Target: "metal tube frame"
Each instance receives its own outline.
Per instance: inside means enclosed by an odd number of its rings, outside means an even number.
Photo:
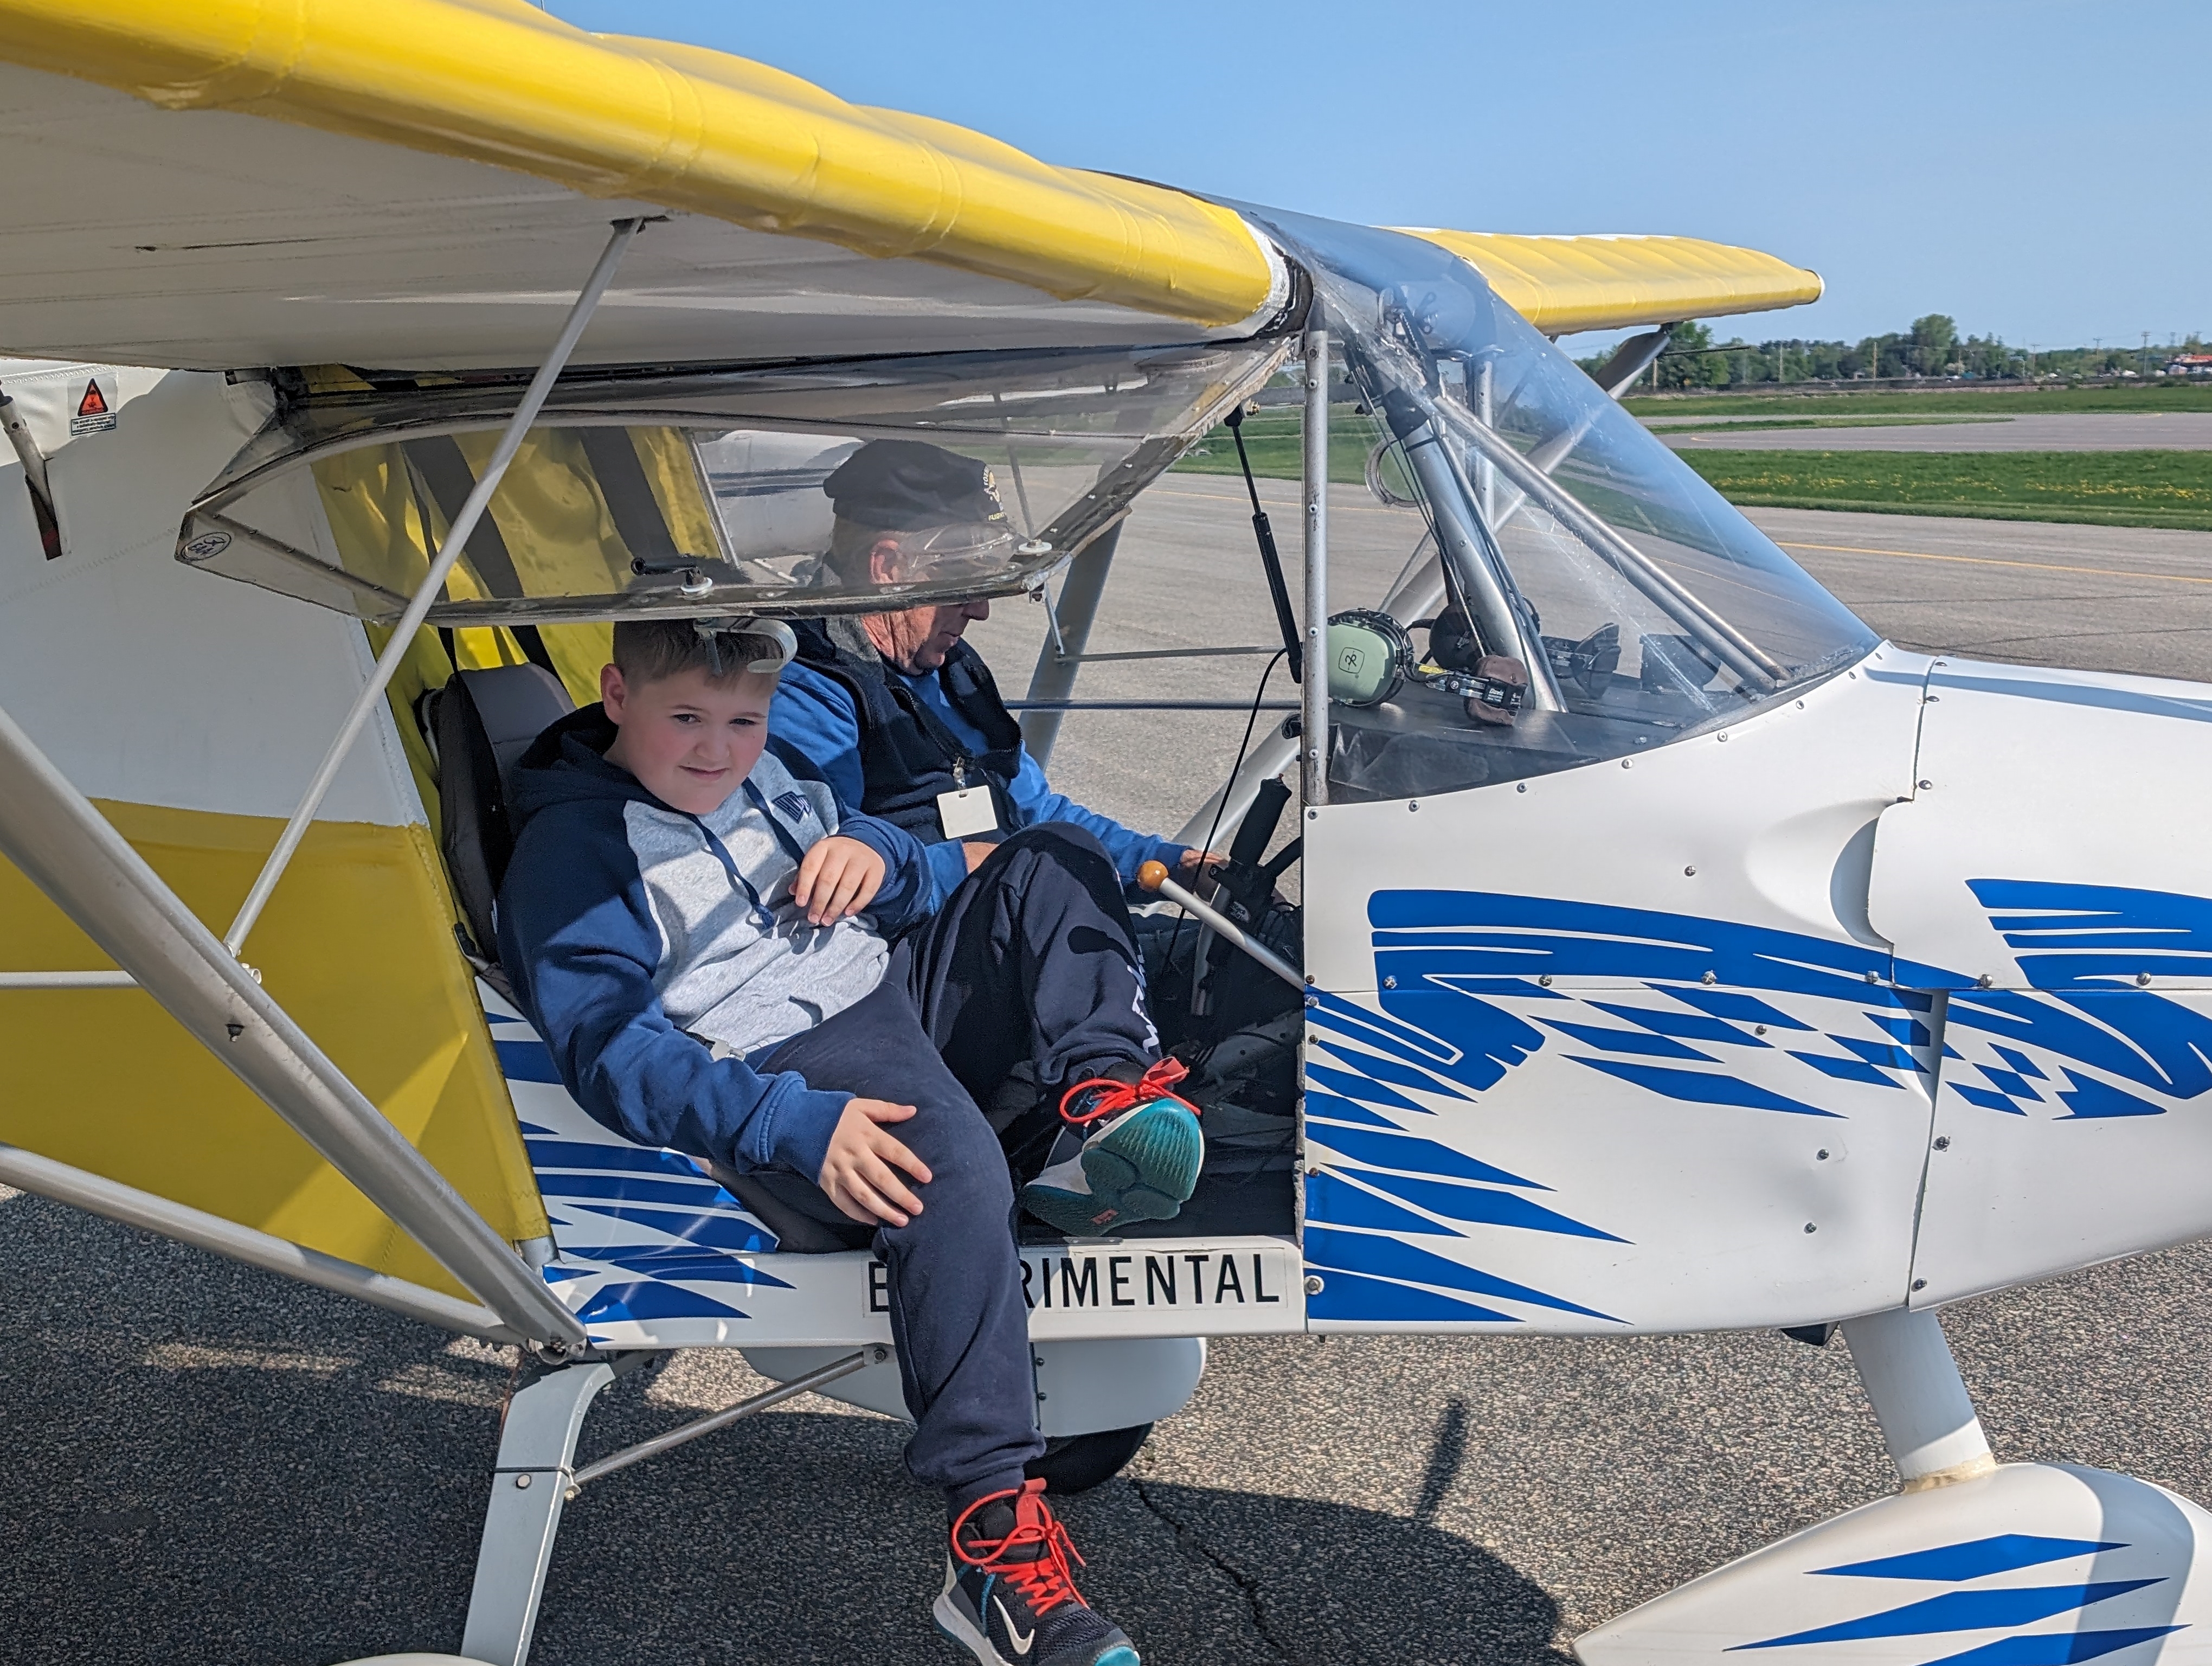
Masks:
[[[1068,703],[1085,657],[1084,650],[1100,605],[1123,522],[1116,520],[1071,558],[1056,604],[1046,598],[1052,626],[1034,667],[1020,724],[1024,748],[1042,770],[1048,763],[1066,710],[1080,708]]]
[[[1305,395],[1303,431],[1303,480],[1304,651],[1300,749],[1304,803],[1311,807],[1328,802],[1328,772],[1329,734],[1327,654],[1328,587],[1327,562],[1327,494],[1328,467],[1328,331],[1318,322],[1307,329],[1302,345]]]
[[[496,1343],[514,1344],[523,1340],[489,1308],[378,1272],[17,1147],[0,1146],[0,1183],[334,1292],[353,1297],[408,1317]]]
[[[729,1407],[691,1420],[663,1433],[621,1450],[575,1470],[567,1487],[567,1498],[573,1500],[586,1485],[682,1445],[872,1365],[885,1363],[891,1356],[889,1347],[875,1343]]]
[[[1476,447],[1505,478],[1538,504],[1742,676],[1771,689],[1786,676],[1782,667],[1578,500],[1534,465],[1495,431],[1470,424],[1469,437]]]
[[[562,1358],[586,1344],[583,1328],[519,1256],[315,1044],[105,818],[52,763],[4,710],[0,710],[0,851],[209,1051],[520,1336],[548,1354]]]
[[[400,615],[367,684],[362,687],[223,939],[232,955],[238,955],[301,842],[340,769],[422,624],[611,282],[618,264],[645,222],[635,217],[617,222],[598,262],[570,309],[562,329],[506,426],[481,477],[451,523],[442,544],[406,610]]]

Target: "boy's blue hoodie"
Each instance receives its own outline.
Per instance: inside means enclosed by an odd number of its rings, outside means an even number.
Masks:
[[[813,1090],[793,1073],[762,1073],[746,1061],[861,1000],[879,983],[889,956],[885,937],[924,915],[932,889],[921,844],[899,828],[848,811],[828,785],[765,754],[739,791],[705,817],[672,810],[604,755],[617,732],[600,705],[582,708],[538,736],[517,764],[508,800],[518,837],[496,909],[499,951],[523,1009],[546,1042],[566,1087],[592,1116],[625,1139],[720,1161],[741,1172],[775,1165],[815,1178],[848,1094]],[[832,832],[858,840],[884,856],[888,873],[867,915],[813,928],[790,897],[802,852]]]

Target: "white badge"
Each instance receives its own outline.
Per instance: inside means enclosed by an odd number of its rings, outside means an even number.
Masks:
[[[990,787],[983,786],[939,793],[937,799],[943,833],[947,840],[959,840],[968,836],[992,832],[999,829]]]

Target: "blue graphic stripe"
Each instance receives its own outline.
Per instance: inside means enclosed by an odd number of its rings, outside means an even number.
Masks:
[[[540,1194],[548,1200],[572,1198],[615,1199],[707,1207],[727,1197],[718,1185],[702,1177],[686,1182],[670,1177],[656,1178],[634,1177],[624,1175],[550,1172],[538,1175]]]
[[[1911,1053],[1904,1047],[1890,1042],[1876,1042],[1832,1035],[1828,1038],[1854,1055],[1875,1065],[1894,1070],[1917,1071],[1921,1067]]]
[[[1738,1025],[1701,1013],[1682,1013],[1666,1009],[1652,1009],[1622,1004],[1593,1000],[1588,1004],[1599,1010],[1662,1035],[1711,1043],[1765,1048],[1771,1044]]]
[[[588,1219],[604,1218],[651,1228],[686,1242],[729,1252],[747,1253],[775,1250],[777,1239],[757,1222],[739,1215],[631,1207],[617,1204],[594,1203],[589,1206],[568,1206],[565,1212]],[[588,1248],[580,1248],[577,1253],[587,1256],[594,1253]]]
[[[2185,1629],[2185,1624],[2153,1626],[2012,1636],[1929,1663],[1927,1666],[2072,1666]]]
[[[745,1319],[745,1312],[678,1286],[647,1280],[610,1285],[601,1287],[575,1315],[585,1324],[605,1321],[706,1318]]]
[[[1712,1063],[1719,1062],[1714,1055],[1689,1047],[1666,1036],[1639,1030],[1630,1031],[1544,1018],[1538,1021],[1579,1042],[1607,1051]]]
[[[527,1138],[525,1142],[534,1169],[545,1170],[617,1170],[672,1175],[694,1182],[709,1182],[696,1166],[676,1153],[629,1144],[615,1145],[548,1138]]]
[[[1834,1079],[1891,1088],[1901,1086],[1898,1081],[1873,1065],[1856,1057],[1845,1058],[1801,1051],[1791,1051],[1791,1056]]]
[[[1328,1320],[1410,1322],[1522,1322],[1507,1314],[1429,1291],[1346,1272],[1331,1270],[1323,1276],[1322,1292],[1306,1298],[1308,1317]]]
[[[572,1251],[572,1257],[655,1278],[757,1285],[779,1288],[793,1288],[788,1283],[717,1250],[672,1246],[645,1245],[608,1248],[597,1246]]]
[[[1309,1121],[1308,1138],[1365,1164],[1419,1174],[1452,1177],[1479,1182],[1542,1190],[1551,1189],[1434,1141],[1413,1136],[1315,1124]]]
[[[1396,1132],[1398,1125],[1379,1113],[1362,1104],[1329,1094],[1316,1092],[1310,1088],[1305,1097],[1306,1116],[1310,1122],[1316,1118],[1332,1119],[1342,1122],[1352,1122]]]
[[[1451,1226],[1429,1219],[1326,1171],[1308,1177],[1304,1186],[1308,1226],[1320,1223],[1371,1229],[1386,1232],[1450,1237],[1464,1237]]]
[[[561,1079],[547,1045],[535,1037],[524,1039],[495,1039],[494,1043],[503,1077],[507,1080],[560,1085]]]
[[[1865,1561],[1808,1571],[1816,1575],[1905,1579],[1957,1583],[2068,1559],[2129,1547],[2124,1541],[2099,1541],[2020,1534],[2005,1534]]]
[[[1305,1072],[1309,1082],[1367,1104],[1429,1115],[1428,1110],[1366,1076],[1316,1063],[1310,1063]]]
[[[1797,1031],[1811,1031],[1814,1027],[1753,996],[1739,991],[1702,987],[1666,989],[1665,993],[1672,999],[1717,1017]]]
[[[2094,1078],[2084,1077],[2069,1067],[2062,1070],[2071,1088],[2059,1092],[2057,1097],[2069,1107],[2068,1120],[2163,1115],[2164,1108]]]
[[[2027,1111],[2004,1095],[1965,1084],[1952,1083],[1952,1091],[1969,1103],[1982,1108],[2012,1115],[2026,1116]]]
[[[1392,1237],[1309,1226],[1303,1238],[1304,1255],[1310,1264],[1339,1270],[1360,1272],[1405,1281],[1464,1290],[1471,1293],[1515,1301],[1620,1323],[1613,1316],[1463,1265]]]
[[[2163,1581],[2155,1578],[2073,1585],[1952,1592],[1855,1620],[1763,1641],[1735,1645],[1730,1651],[1806,1644],[1920,1635],[2024,1625],[2085,1607]]]
[[[1362,1170],[1348,1171],[1364,1183],[1388,1192],[1431,1213],[1465,1221],[1620,1243],[1625,1240],[1546,1208],[1514,1193],[1434,1180]]]
[[[1570,1055],[1574,1061],[1676,1100],[1832,1118],[1836,1114],[1724,1074],[1694,1072],[1663,1067]]]

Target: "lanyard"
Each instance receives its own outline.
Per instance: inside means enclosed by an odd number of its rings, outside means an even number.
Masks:
[[[774,912],[766,907],[758,891],[744,876],[720,838],[702,817],[690,816],[723,866],[732,885],[741,889],[749,899],[758,926],[771,930],[775,923]],[[749,779],[742,785],[750,802],[767,823],[783,849],[797,866],[804,862],[804,849],[772,811],[757,787]]]

